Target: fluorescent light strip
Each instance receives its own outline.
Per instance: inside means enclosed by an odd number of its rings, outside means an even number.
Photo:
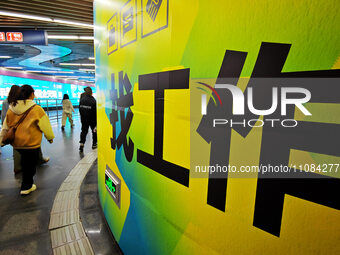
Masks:
[[[23,67],[5,67],[3,68],[10,69],[23,69]]]
[[[81,66],[95,66],[95,64],[89,63],[84,63],[86,64],[81,64]]]
[[[11,56],[0,56],[0,59],[6,59],[13,58]]]
[[[91,72],[95,72],[95,69],[79,69],[79,71]]]
[[[72,71],[63,71],[47,70],[41,70],[43,71],[35,70],[27,70],[27,72],[42,73],[70,73],[70,74],[75,72]]]
[[[82,40],[94,40],[94,37],[92,36],[79,36],[79,39]]]
[[[39,16],[33,15],[24,14],[20,13],[4,11],[0,11],[0,15],[6,16],[17,17],[27,19],[37,20],[51,22],[54,20],[52,18]]]
[[[85,78],[89,79],[93,79],[91,77],[87,76],[56,76],[54,77],[63,78],[69,78],[80,79],[78,78],[87,79]]]
[[[94,57],[90,57],[87,59],[91,60],[95,60],[95,58]]]
[[[85,36],[69,35],[47,35],[48,39],[56,39],[73,40],[94,40],[94,37],[92,36]]]
[[[5,11],[0,11],[0,15],[7,16],[22,18],[27,19],[44,21],[48,22],[52,22],[62,24],[73,25],[73,26],[90,28],[93,29],[95,25],[67,20],[66,20],[55,18],[46,17],[34,15],[30,15],[21,13]]]
[[[88,64],[86,63],[82,64],[84,63],[61,63],[58,65],[67,66],[95,66],[95,64],[89,63]]]
[[[79,66],[82,64],[78,63],[61,63],[58,65],[67,66]]]
[[[53,19],[53,22],[57,23],[66,24],[79,26],[91,28],[93,29],[95,27],[91,24],[88,24],[84,23],[71,21],[59,19]]]

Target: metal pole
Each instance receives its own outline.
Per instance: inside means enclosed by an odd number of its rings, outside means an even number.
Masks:
[[[56,99],[56,103],[57,115],[57,122],[59,120],[58,111],[58,99]]]
[[[49,110],[48,103],[48,99],[46,100],[47,104],[47,111],[49,117]]]

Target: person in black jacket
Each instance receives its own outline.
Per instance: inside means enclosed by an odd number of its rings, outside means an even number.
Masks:
[[[85,91],[85,95],[81,98],[79,106],[79,109],[81,118],[82,128],[80,138],[80,143],[79,152],[83,152],[85,142],[89,127],[91,127],[92,133],[93,142],[92,143],[92,149],[98,148],[97,147],[97,138],[96,125],[97,121],[96,110],[96,101],[94,97],[92,95],[92,90],[89,86],[84,89]]]

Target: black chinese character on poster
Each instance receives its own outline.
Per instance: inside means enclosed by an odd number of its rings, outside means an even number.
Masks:
[[[123,71],[118,73],[119,83],[119,89],[118,93],[116,88],[115,90],[115,74],[111,74],[111,84],[112,88],[110,96],[112,101],[112,112],[110,115],[110,122],[113,128],[113,132],[111,141],[111,145],[112,149],[120,149],[123,144],[125,156],[130,163],[133,157],[134,148],[134,144],[131,138],[127,138],[127,134],[130,128],[133,118],[133,114],[130,108],[133,104],[132,86],[129,79],[127,74],[124,75]],[[120,131],[117,138],[117,124],[120,120]]]
[[[164,143],[164,111],[165,101],[164,99],[166,90],[180,90],[189,88],[189,77],[190,69],[184,69],[180,70],[168,71],[163,72],[146,74],[139,76],[139,90],[153,90],[155,94],[154,101],[155,108],[154,115],[155,124],[154,127],[154,151],[153,155],[139,149],[137,149],[137,162],[158,173],[170,179],[187,187],[189,186],[189,169],[180,166],[165,160],[163,155]]]
[[[284,176],[279,177],[270,173],[259,173],[257,187],[253,225],[276,236],[280,236],[283,207],[286,194],[336,209],[340,209],[340,179],[332,177],[324,176],[315,173],[297,172],[293,170]],[[300,87],[308,89],[312,93],[311,103],[340,103],[340,87],[338,81],[340,70],[330,70],[291,72],[281,72],[292,45],[275,43],[262,43],[248,86],[254,89],[254,95],[259,95],[253,100],[259,109],[263,109],[271,105],[271,92],[273,87]],[[305,121],[298,121],[298,126],[294,128],[263,126],[259,165],[289,165],[290,149],[305,151],[340,157],[340,125],[336,124]],[[252,128],[248,126],[231,127],[227,125],[218,129],[214,129],[211,124],[214,118],[229,118],[237,120],[232,113],[232,96],[222,89],[216,89],[222,98],[223,106],[216,109],[212,100],[208,103],[207,114],[202,119],[197,131],[204,140],[211,144],[210,153],[210,165],[229,165],[231,128],[245,138]],[[216,84],[231,84],[236,85],[244,65],[247,52],[226,51]],[[209,176],[207,203],[220,211],[226,211],[226,199],[228,172],[221,177],[212,172]],[[263,117],[264,121],[272,119],[281,119],[280,109],[272,114]],[[294,119],[294,107],[289,107],[286,118]],[[246,112],[244,116],[246,120],[259,118]],[[294,82],[300,77],[299,83]],[[274,78],[278,82],[272,82]]]

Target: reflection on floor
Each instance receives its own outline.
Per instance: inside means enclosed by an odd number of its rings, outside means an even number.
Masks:
[[[37,190],[28,196],[24,197],[19,195],[21,179],[21,174],[14,176],[13,169],[12,148],[8,146],[1,148],[0,161],[0,254],[52,254],[50,237],[48,229],[50,214],[55,196],[61,184],[70,172],[83,156],[78,150],[79,146],[80,128],[79,116],[75,118],[75,128],[71,129],[68,122],[64,132],[61,131],[61,127],[60,120],[51,120],[54,132],[56,137],[54,143],[51,145],[43,138],[42,149],[44,156],[50,156],[50,161],[45,165],[38,167],[35,182],[37,186]],[[89,132],[85,146],[84,153],[92,151],[91,147],[92,141],[91,132]]]

